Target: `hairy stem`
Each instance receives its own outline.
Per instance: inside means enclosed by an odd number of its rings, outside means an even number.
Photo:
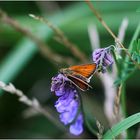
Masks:
[[[87,63],[87,60],[85,54],[81,52],[78,48],[78,46],[70,41],[61,29],[60,29],[51,23],[48,19],[38,16],[32,14],[28,15],[35,19],[40,21],[48,25],[54,32],[55,34],[56,32],[57,37],[56,41],[58,41],[66,46],[72,53],[75,57],[80,58],[78,59],[85,63],[86,61]]]

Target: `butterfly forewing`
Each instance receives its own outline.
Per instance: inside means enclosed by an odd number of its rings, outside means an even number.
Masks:
[[[92,64],[88,64],[73,66],[69,67],[69,70],[73,71],[73,72],[83,76],[84,77],[88,78],[95,72],[96,68],[96,64],[94,63]]]

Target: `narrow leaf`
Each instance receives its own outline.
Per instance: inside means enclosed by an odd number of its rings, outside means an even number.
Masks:
[[[134,125],[140,122],[140,113],[135,113],[137,114],[132,115],[129,117],[116,124],[116,125],[111,128],[111,130],[109,130],[104,134],[103,139],[112,139],[123,132],[124,131]]]

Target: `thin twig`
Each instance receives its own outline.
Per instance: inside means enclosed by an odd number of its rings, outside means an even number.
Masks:
[[[10,83],[9,85],[6,85],[4,82],[0,81],[0,89],[1,89],[5,91],[10,93],[19,97],[19,101],[23,103],[32,108],[43,115],[48,119],[56,126],[60,129],[62,129],[64,131],[67,129],[52,115],[46,110],[42,107],[36,98],[35,98],[32,100],[31,100],[20,90],[15,88],[14,85]]]
[[[85,63],[86,61],[87,63],[87,60],[85,54],[80,51],[77,46],[78,45],[76,45],[69,40],[64,33],[64,32],[54,25],[47,19],[42,17],[31,14],[29,14],[29,16],[46,24],[55,32],[53,33],[57,33],[56,34],[59,39],[60,41],[61,39],[61,43],[63,43],[72,53],[74,55],[78,58],[80,58],[78,59]]]
[[[97,136],[99,140],[101,140],[103,135],[104,129],[103,125],[97,120],[96,119],[96,124],[99,131],[98,130]]]
[[[140,69],[140,65],[134,60],[132,59],[131,55],[121,42],[119,40],[109,27],[106,23],[102,18],[98,11],[95,9],[93,5],[90,1],[91,0],[85,0],[85,1],[88,5],[97,18],[100,22],[105,28],[114,39],[117,44],[118,42],[118,46],[122,48],[123,48],[123,49],[125,52],[129,57],[132,62]]]
[[[69,58],[66,58],[59,55],[53,52],[50,48],[50,47],[37,37],[33,34],[27,29],[21,26],[18,22],[7,15],[4,11],[0,10],[0,21],[1,21],[9,25],[14,28],[18,31],[27,36],[36,43],[40,51],[44,57],[50,59],[50,61],[54,62],[55,63],[62,63],[71,64],[72,62],[73,61]]]
[[[120,104],[120,98],[122,91],[122,86],[124,85],[121,84],[118,89],[118,91],[115,98],[114,105],[114,113],[116,117],[117,115],[119,119],[120,114],[119,116],[120,112],[119,114]]]
[[[122,106],[120,105],[120,101],[123,87],[123,84],[121,84],[118,89],[118,91],[115,98],[114,105],[114,114],[118,123],[120,121],[123,119],[124,119],[125,116],[123,115],[122,110]],[[123,139],[127,137],[127,131],[125,131],[119,135],[118,138]]]

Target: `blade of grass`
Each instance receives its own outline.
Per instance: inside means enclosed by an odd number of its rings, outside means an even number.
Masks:
[[[110,129],[112,130],[108,130],[103,136],[103,139],[112,139],[120,134],[125,130],[136,124],[140,122],[140,113],[135,113],[137,114],[132,115],[120,122],[115,125]]]
[[[29,60],[31,60],[31,59],[36,52],[37,50],[37,48],[33,42],[26,38],[27,39],[24,39],[20,42],[17,45],[9,54],[3,61],[0,67],[0,80],[4,82],[8,82],[14,78],[20,70],[22,70]]]

